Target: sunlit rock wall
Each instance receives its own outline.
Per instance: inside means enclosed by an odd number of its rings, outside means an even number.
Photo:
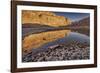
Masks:
[[[52,27],[64,26],[69,25],[71,22],[72,21],[68,18],[63,17],[65,16],[59,16],[52,12],[44,11],[35,11],[23,10],[22,13],[22,24],[29,23],[33,24],[32,23],[34,24],[35,23],[43,25],[54,26]]]

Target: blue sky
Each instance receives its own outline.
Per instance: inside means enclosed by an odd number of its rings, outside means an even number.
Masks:
[[[88,17],[91,15],[88,13],[77,13],[73,12],[75,13],[71,12],[53,12],[57,15],[64,16],[67,18],[71,19],[73,21],[77,21],[83,18]]]

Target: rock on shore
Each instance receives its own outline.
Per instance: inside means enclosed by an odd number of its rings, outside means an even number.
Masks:
[[[91,58],[90,57],[90,48],[88,44],[87,46],[87,43],[72,42],[71,43],[58,45],[51,47],[48,48],[48,50],[41,52],[36,53],[38,54],[33,55],[32,52],[29,53],[25,56],[23,56],[23,62],[35,62],[50,61],[55,61],[70,60],[83,60]]]

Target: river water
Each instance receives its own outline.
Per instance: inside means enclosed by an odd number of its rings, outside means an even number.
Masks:
[[[50,31],[52,33],[49,33],[49,31],[45,33],[46,34],[39,33],[37,33],[41,35],[38,36],[42,38],[41,36],[45,37],[47,40],[43,40],[41,42],[37,42],[36,39],[35,42],[33,39],[32,45],[34,41],[35,43],[36,42],[39,43],[35,45],[37,47],[34,47],[34,45],[31,47],[31,50],[33,50],[33,54],[34,53],[38,51],[39,52],[40,51],[44,51],[50,47],[51,46],[59,44],[65,44],[69,43],[73,41],[76,41],[82,43],[87,43],[87,45],[90,45],[89,30],[90,29],[69,29],[63,32],[62,32],[57,31],[56,33],[57,35],[56,40],[55,38],[54,40],[55,36],[54,33],[55,35],[54,31]],[[27,32],[29,36],[30,33],[30,35],[35,36],[36,34],[34,34],[34,33],[42,31],[43,32],[45,31],[42,29],[38,30],[40,29],[29,28],[24,28],[23,31],[24,38]],[[38,38],[36,37],[34,37],[34,40],[36,38],[37,40],[41,40],[42,39],[37,39]],[[62,38],[59,34],[63,35],[63,36]],[[52,35],[50,37],[46,35]],[[30,43],[29,46],[31,46]],[[64,30],[59,30],[62,31]],[[52,36],[53,34],[54,36]]]

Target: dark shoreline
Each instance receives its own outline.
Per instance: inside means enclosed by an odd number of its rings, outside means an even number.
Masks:
[[[62,27],[58,27],[60,28],[48,29],[47,28],[40,31],[34,31],[36,30],[32,31],[34,32],[28,33],[27,34],[23,36],[23,38],[29,35],[34,34],[38,34],[44,32],[54,31],[67,30],[89,30],[89,28],[87,26],[86,28],[80,27],[64,27],[66,28]],[[24,29],[24,28],[23,27],[23,29]]]

